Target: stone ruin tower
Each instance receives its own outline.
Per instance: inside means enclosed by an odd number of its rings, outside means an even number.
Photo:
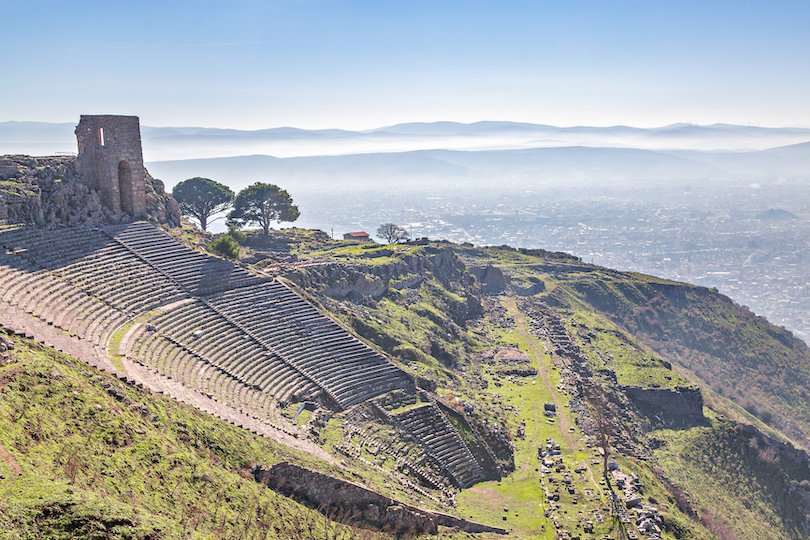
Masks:
[[[146,216],[145,176],[138,116],[104,115],[82,115],[75,131],[78,143],[78,155],[76,163],[81,182],[100,192],[103,205],[115,213],[122,211],[134,218]]]

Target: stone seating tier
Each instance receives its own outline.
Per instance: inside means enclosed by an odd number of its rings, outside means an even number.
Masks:
[[[252,274],[235,264],[186,247],[161,230],[147,223],[136,223],[102,229],[85,228],[50,230],[25,227],[0,229],[0,299],[94,343],[105,346],[115,331],[128,321],[137,320],[140,328],[127,339],[125,355],[153,370],[254,416],[277,414],[275,403],[328,396],[341,410],[396,390],[412,396],[415,391],[414,380],[378,352],[322,313],[283,282]],[[482,477],[482,471],[454,428],[431,403],[396,415],[396,420],[405,426],[459,485],[466,486]],[[395,455],[408,453],[405,445],[385,448]],[[409,461],[408,467],[421,467]]]
[[[256,283],[268,278],[259,277],[230,262],[196,251],[176,242],[169,234],[147,223],[135,223],[130,225],[108,228],[107,232],[117,241],[135,253],[143,260],[193,294],[203,295],[236,287],[240,287]]]
[[[466,487],[483,478],[483,471],[456,431],[434,404],[429,403],[424,405],[407,410],[393,416],[405,429],[424,444],[461,487]]]
[[[249,328],[251,333],[269,349],[321,384],[344,408],[397,388],[413,388],[413,381],[383,356],[354,337],[332,320],[320,314],[317,310],[281,282],[266,282],[255,285],[224,292],[206,297],[207,303],[243,328]]]

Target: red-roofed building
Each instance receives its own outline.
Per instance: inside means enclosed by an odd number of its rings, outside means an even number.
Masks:
[[[368,232],[362,231],[358,231],[354,232],[348,232],[343,235],[344,240],[370,241],[370,236]]]

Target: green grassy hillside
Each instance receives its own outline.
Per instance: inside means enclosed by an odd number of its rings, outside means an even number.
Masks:
[[[359,410],[330,414],[314,439],[336,457],[337,466],[276,444],[168,399],[120,382],[72,358],[18,337],[10,362],[0,368],[0,539],[47,538],[372,538],[380,535],[340,525],[255,483],[250,466],[288,461],[365,484],[399,500],[510,530],[509,538],[618,538],[620,527],[610,503],[614,492],[631,529],[653,511],[662,539],[807,538],[810,503],[810,475],[806,455],[779,440],[807,441],[810,377],[807,346],[713,290],[595,267],[563,254],[500,247],[484,248],[440,242],[402,246],[363,245],[340,241],[310,231],[286,230],[267,244],[290,260],[312,260],[319,265],[290,268],[285,275],[305,294],[416,377],[440,404],[480,462],[489,460],[487,480],[461,492],[405,483],[394,462],[378,449],[392,431]],[[641,388],[675,399],[702,388],[706,407],[688,419],[673,419],[673,411],[632,402],[629,391]],[[599,413],[606,419],[616,470],[606,483],[593,429]],[[552,466],[538,453],[551,445],[560,448]],[[250,260],[262,268],[277,268],[273,260]],[[471,537],[445,529],[442,538]],[[306,412],[294,420],[301,425],[316,414]],[[631,493],[623,482],[630,477],[639,489]],[[356,460],[345,451],[354,445],[361,449]],[[638,495],[638,506],[627,509],[626,500]],[[360,431],[352,418],[366,418]],[[556,414],[546,415],[546,404],[555,406]],[[454,493],[455,506],[442,497]],[[199,235],[183,234],[200,245]]]
[[[183,405],[124,384],[72,358],[17,337],[11,362],[0,369],[0,538],[12,540],[41,538],[214,539],[250,538],[262,539],[374,537],[371,533],[332,523],[321,515],[255,483],[248,468],[254,463],[271,464],[284,460],[329,470],[329,466]]]
[[[732,539],[765,538],[807,538],[806,532],[802,528],[806,518],[806,511],[801,502],[803,493],[810,493],[810,469],[806,460],[796,459],[794,452],[786,452],[755,430],[727,421],[715,420],[708,426],[679,431],[671,430],[658,430],[651,435],[662,444],[656,452],[657,458],[671,479],[683,487],[685,495],[693,502],[702,520],[710,530],[722,538]]]
[[[810,446],[810,348],[788,331],[772,324],[714,290],[660,280],[641,275],[627,274],[619,277],[579,280],[569,284],[591,306],[624,327],[656,351],[685,367],[717,392],[731,399],[768,424],[777,428],[806,448]]]
[[[404,366],[433,381],[446,400],[490,421],[506,423],[514,447],[515,472],[500,481],[480,484],[458,495],[460,513],[485,522],[509,524],[514,534],[529,538],[554,538],[557,533],[544,509],[543,480],[538,478],[537,448],[549,437],[561,443],[565,460],[589,466],[572,499],[561,498],[562,516],[556,521],[571,532],[582,532],[581,523],[568,518],[597,507],[605,510],[605,494],[601,492],[588,443],[565,406],[569,398],[560,388],[559,360],[549,352],[554,346],[532,330],[543,312],[558,317],[592,373],[592,380],[626,407],[630,407],[618,389],[623,385],[669,389],[702,386],[707,403],[707,420],[663,431],[658,418],[647,418],[641,410],[622,421],[638,447],[653,449],[645,462],[623,456],[621,466],[643,477],[648,494],[666,507],[664,536],[675,538],[805,538],[800,488],[807,473],[806,465],[788,466],[788,461],[767,462],[781,430],[802,441],[806,423],[808,358],[805,344],[714,291],[636,274],[623,273],[584,264],[576,258],[537,250],[517,250],[506,247],[479,248],[438,243],[433,246],[454,251],[468,273],[493,281],[471,286],[464,277],[441,281],[433,271],[403,288],[390,286],[376,299],[335,299],[322,294],[326,284],[310,282],[307,289],[366,337],[399,359]],[[358,271],[386,278],[402,258],[379,246],[368,249],[385,251],[386,260],[372,267],[365,259],[350,256],[348,247],[320,245],[309,253],[329,256],[331,250]],[[515,347],[529,355],[537,378],[507,376],[490,352],[504,346]],[[461,298],[474,294],[482,303],[484,315],[455,319],[448,314],[448,292]],[[718,411],[760,426],[768,435],[759,434],[758,450]],[[548,422],[539,407],[550,400],[563,406],[558,422]],[[435,355],[436,350],[451,350],[452,362]],[[605,524],[595,530],[614,537],[617,532]],[[307,257],[306,243],[298,245],[299,255]],[[769,428],[750,415],[750,411],[771,424]],[[499,272],[475,270],[492,267]]]

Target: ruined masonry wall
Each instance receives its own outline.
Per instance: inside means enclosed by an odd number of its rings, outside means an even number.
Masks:
[[[254,470],[254,478],[280,494],[291,497],[308,506],[317,509],[334,520],[356,526],[385,531],[398,537],[411,537],[421,534],[436,534],[439,526],[455,527],[466,532],[478,533],[483,532],[506,534],[505,530],[476,523],[443,514],[431,512],[406,505],[358,485],[288,463],[281,463],[268,468],[260,466]]]
[[[671,417],[682,417],[703,418],[703,399],[699,388],[679,387],[675,389],[649,388],[626,386],[622,389],[628,397],[635,402],[651,406]]]
[[[138,116],[98,115],[82,115],[75,132],[78,144],[77,168],[82,183],[100,192],[103,205],[114,212],[122,211],[135,218],[144,217],[147,210],[145,187],[145,176]]]

